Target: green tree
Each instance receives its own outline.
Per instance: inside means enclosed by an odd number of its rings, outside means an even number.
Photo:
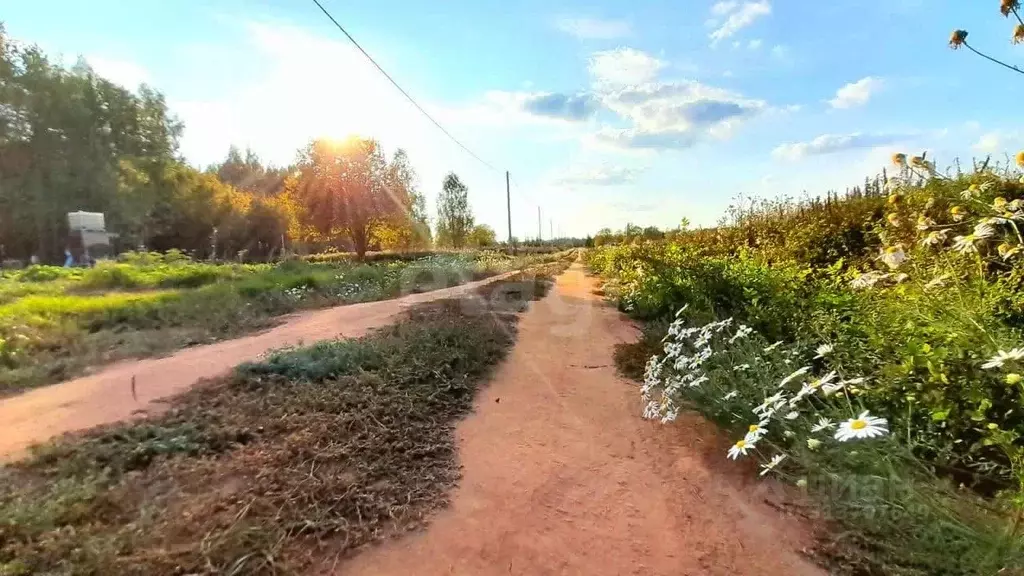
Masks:
[[[461,181],[456,174],[452,172],[445,176],[437,202],[438,221],[437,226],[437,241],[439,245],[461,248],[465,246],[468,235],[474,224],[474,218],[468,200],[468,189]]]
[[[493,246],[497,244],[497,240],[496,233],[493,228],[485,224],[477,224],[472,228],[467,237],[467,246],[480,248]]]
[[[321,139],[312,141],[300,155],[298,169],[301,174],[298,191],[304,205],[308,224],[323,239],[333,240],[339,237],[345,237],[359,258],[363,258],[371,243],[375,228],[388,225],[405,214],[410,204],[407,187],[395,183],[394,170],[390,169],[379,143],[374,140],[354,137],[343,141]]]

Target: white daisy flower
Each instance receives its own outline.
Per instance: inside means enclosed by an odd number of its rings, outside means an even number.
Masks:
[[[850,281],[850,287],[857,289],[865,289],[874,287],[877,283],[889,278],[890,274],[876,271],[872,271],[862,274]]]
[[[779,464],[786,459],[786,454],[778,454],[772,458],[769,462],[761,466],[762,470],[759,475],[763,476],[774,469]]]
[[[971,234],[966,236],[956,236],[954,239],[953,249],[958,252],[966,254],[971,253],[977,253],[977,249],[973,242],[976,240],[975,235]]]
[[[809,438],[806,442],[808,449],[814,451],[818,449],[822,445],[821,441],[813,438]]]
[[[944,229],[945,230],[937,230],[929,232],[921,241],[921,244],[925,246],[936,246],[944,243],[948,235],[948,230]]]
[[[1024,358],[1024,348],[1014,348],[1007,352],[1000,350],[987,362],[981,366],[984,369],[989,369],[1002,367],[1005,362],[1010,361],[1015,361]]]
[[[987,219],[978,223],[975,227],[973,232],[973,236],[978,239],[982,239],[991,237],[995,235],[997,231],[995,227]]]
[[[688,388],[693,388],[698,387],[702,384],[708,381],[710,379],[705,375],[703,375],[688,384]]]
[[[821,358],[833,352],[834,348],[831,344],[822,344],[815,349],[817,354],[814,358],[816,359]]]
[[[785,415],[785,419],[789,420],[793,420],[799,417],[799,412],[797,411],[791,411]]]
[[[778,341],[768,346],[763,349],[763,352],[770,352],[777,348],[779,346],[783,344],[783,341]]]
[[[722,400],[730,400],[737,397],[738,395],[738,391],[734,390],[725,395]]]
[[[762,413],[764,412],[774,405],[783,400],[783,392],[778,392],[767,398],[759,405],[751,410],[756,414]]]
[[[750,365],[748,364],[741,364],[734,367],[733,368],[734,371],[745,371],[750,369]]]
[[[825,396],[830,396],[835,393],[842,390],[846,387],[847,383],[848,382],[842,381],[834,384],[830,384],[832,383],[822,385],[821,389]]]
[[[810,366],[804,366],[795,371],[788,376],[783,379],[779,385],[779,387],[784,386],[792,381],[797,378],[807,373],[811,368]]]
[[[731,344],[737,340],[745,337],[752,333],[753,329],[745,325],[740,325],[736,333],[727,341]]]
[[[897,269],[902,263],[906,261],[907,257],[901,245],[895,245],[884,248],[881,252],[879,259],[891,269]]]
[[[767,432],[766,426],[767,420],[765,419],[756,424],[752,424],[748,427],[748,431],[744,439],[749,443],[755,443],[763,437]]]
[[[830,419],[823,417],[819,417],[817,424],[811,428],[811,432],[821,432],[821,431],[833,428],[835,425]]]
[[[728,451],[728,458],[735,460],[740,456],[745,456],[750,449],[754,447],[754,443],[750,442],[745,439],[741,439],[734,444]]]
[[[886,435],[888,432],[886,419],[877,417],[870,416],[868,411],[864,411],[856,418],[848,420],[840,424],[839,428],[835,434],[835,439],[845,442],[854,439],[874,438]]]

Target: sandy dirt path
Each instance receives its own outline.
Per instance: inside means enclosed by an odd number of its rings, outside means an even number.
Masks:
[[[456,432],[464,476],[448,508],[438,514],[427,529],[367,549],[349,559],[328,559],[320,573],[367,576],[516,575],[813,575],[824,574],[795,551],[808,542],[802,528],[764,503],[765,483],[756,483],[750,470],[725,460],[726,443],[699,417],[686,417],[669,427],[641,419],[638,386],[617,376],[611,359],[615,343],[635,340],[635,328],[592,292],[595,284],[578,264],[559,277],[555,291],[524,314],[515,348],[478,399],[474,414],[459,424]]]
[[[9,461],[24,455],[27,447],[61,434],[158,412],[167,405],[159,401],[184,391],[200,380],[220,376],[243,362],[255,360],[268,351],[294,345],[341,337],[358,337],[372,329],[389,324],[406,308],[423,302],[455,296],[515,273],[513,272],[456,287],[410,295],[395,299],[336,307],[286,316],[280,325],[255,335],[182,350],[168,357],[120,362],[104,367],[92,375],[37,389],[0,400],[0,461]],[[134,375],[136,383],[134,398],[130,386]]]

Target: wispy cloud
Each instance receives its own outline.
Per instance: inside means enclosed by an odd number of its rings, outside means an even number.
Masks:
[[[151,76],[145,68],[131,61],[117,58],[110,58],[102,56],[91,55],[84,57],[90,67],[99,75],[132,90],[143,84],[151,81]]]
[[[621,47],[616,49],[594,53],[590,58],[588,68],[595,83],[601,85],[613,86],[632,85],[644,83],[653,79],[661,69],[665,67],[665,62],[644,52],[629,47]]]
[[[829,100],[829,104],[834,108],[841,109],[851,108],[861,106],[867,103],[871,98],[875,94],[883,87],[884,83],[882,79],[868,76],[852,83],[849,83],[840,88],[833,99]]]
[[[724,22],[709,35],[712,45],[732,36],[754,23],[757,19],[771,14],[771,6],[768,0],[757,0],[740,3],[728,1],[715,4],[712,8],[712,13],[717,16],[729,15]]]
[[[627,37],[632,35],[632,27],[629,22],[622,20],[581,17],[564,17],[557,20],[555,24],[558,29],[579,39],[584,40],[594,39],[603,40],[609,40]]]
[[[522,110],[535,115],[562,119],[570,121],[582,121],[593,116],[599,107],[599,100],[592,95],[587,93],[568,94],[554,93],[539,93],[530,95],[522,100]]]
[[[693,81],[673,81],[669,82],[654,82],[602,93],[602,105],[632,125],[626,128],[606,127],[592,136],[595,142],[625,149],[682,149],[691,147],[706,137],[725,137],[744,120],[758,114],[767,108],[766,102],[744,98],[732,92]]]
[[[790,160],[798,160],[810,156],[833,154],[855,149],[874,148],[889,145],[914,138],[915,135],[907,133],[866,133],[857,132],[849,134],[823,134],[807,142],[786,143],[775,148],[772,153],[775,158]]]
[[[577,186],[616,186],[634,182],[643,169],[618,166],[604,165],[606,166],[576,168],[558,178],[555,182],[562,185]]]

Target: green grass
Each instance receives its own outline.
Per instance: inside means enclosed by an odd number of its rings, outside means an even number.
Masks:
[[[557,273],[567,262],[549,263],[538,275],[526,275],[489,285],[477,291],[490,308],[449,299],[413,309],[403,321],[357,340],[331,341],[273,354],[264,361],[240,367],[232,377],[181,395],[164,415],[145,421],[119,424],[40,447],[29,460],[0,469],[0,574],[165,575],[194,574],[305,574],[325,556],[345,555],[366,544],[421,526],[430,512],[447,503],[447,492],[460,477],[453,431],[455,422],[471,409],[474,394],[514,343],[517,312],[551,285],[543,273]]]
[[[178,255],[128,255],[123,262],[105,263],[87,270],[52,267],[34,267],[0,277],[0,394],[71,378],[91,367],[127,358],[157,355],[192,345],[203,344],[265,328],[279,315],[301,310],[379,300],[456,285],[511,270],[564,259],[567,254],[541,254],[515,258],[495,253],[477,254],[437,254],[411,260],[396,260],[370,264],[316,263],[295,260],[273,265],[221,265],[193,262]]]

